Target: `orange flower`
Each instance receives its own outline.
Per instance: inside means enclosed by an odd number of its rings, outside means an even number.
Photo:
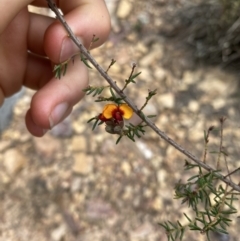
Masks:
[[[122,121],[124,117],[124,119],[129,119],[132,117],[133,111],[131,107],[130,107],[126,104],[122,104],[118,105],[114,104],[106,104],[104,108],[102,114],[100,114],[101,118],[100,119],[104,121],[112,118],[117,121]]]

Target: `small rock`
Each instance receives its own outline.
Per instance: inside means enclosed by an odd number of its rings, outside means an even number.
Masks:
[[[139,75],[139,79],[146,81],[153,79],[152,78],[152,77],[151,73],[150,68],[141,68],[141,74]]]
[[[186,71],[183,73],[182,82],[187,85],[191,85],[195,83],[196,81],[196,79],[195,72],[190,71]]]
[[[132,200],[133,196],[133,187],[129,185],[125,187],[123,195],[122,194],[122,199],[127,200]]]
[[[226,100],[223,98],[217,98],[213,100],[212,103],[213,108],[216,110],[223,108],[225,105],[226,107]]]
[[[61,146],[61,142],[60,140],[53,137],[49,135],[46,135],[41,138],[34,138],[33,141],[34,139],[35,148],[37,153],[44,158],[50,158],[54,157],[57,152],[62,149]]]
[[[161,169],[162,170],[158,170],[157,173],[157,179],[159,183],[161,186],[165,186],[166,182],[166,178],[167,174],[166,171]]]
[[[160,115],[157,120],[156,123],[156,125],[160,127],[161,125],[161,127],[167,125],[169,123],[169,119],[168,116],[164,115]]]
[[[206,72],[203,81],[199,82],[198,87],[201,90],[208,93],[212,93],[210,94],[215,97],[219,97],[219,95],[224,96],[228,96],[235,92],[236,92],[237,86],[238,81],[236,81],[236,78],[228,73],[223,73],[225,72],[217,68],[212,68],[214,69],[210,69],[211,71]]]
[[[26,165],[27,161],[26,157],[19,151],[16,149],[10,149],[6,151],[3,156],[3,160],[4,166],[5,166],[7,171],[10,175],[14,175],[16,174]]]
[[[77,153],[73,155],[74,160],[73,171],[76,173],[85,175],[90,173],[92,171],[93,165],[93,157],[89,155],[87,155],[83,153]]]
[[[75,192],[80,191],[82,182],[82,179],[80,177],[77,177],[73,178],[73,179],[71,183],[71,192]]]
[[[195,100],[191,100],[188,105],[188,109],[193,112],[198,112],[199,110],[199,102]]]
[[[66,233],[66,227],[63,223],[62,225],[53,230],[51,234],[51,237],[53,241],[61,241]]]
[[[129,176],[131,173],[131,164],[130,166],[129,162],[125,161],[123,163],[122,161],[121,168],[122,170],[126,176]]]
[[[142,42],[138,42],[136,48],[137,52],[138,50],[139,52],[144,54],[147,53],[148,49],[146,46],[146,44],[145,46]]]
[[[137,141],[136,144],[139,149],[139,151],[143,154],[146,159],[151,159],[153,157],[153,153],[152,152],[148,147],[146,144],[141,141]]]
[[[160,82],[161,80],[161,82],[165,80],[166,80],[167,77],[166,72],[165,70],[161,68],[157,68],[154,73],[155,81]]]
[[[22,133],[22,135],[20,137],[19,141],[23,143],[27,142],[27,141],[31,140],[31,136],[32,137],[30,133],[28,132],[26,133]]]
[[[153,200],[152,204],[152,208],[157,211],[161,211],[163,207],[162,208],[163,202],[162,204],[162,199],[158,197],[157,197]]]
[[[166,94],[159,95],[158,98],[158,102],[160,106],[160,107],[165,108],[167,108],[172,109],[175,105],[175,98],[174,94],[170,93],[166,93]]]
[[[159,155],[160,156],[157,156],[153,157],[151,161],[153,166],[157,169],[159,168],[163,161],[163,157]]]
[[[147,198],[153,197],[152,196],[153,194],[153,190],[149,188],[145,188],[143,192],[143,196]]]
[[[0,143],[0,153],[1,153],[5,150],[11,145],[11,141],[9,140],[1,140]]]
[[[71,143],[71,147],[72,151],[81,151],[85,152],[87,149],[87,145],[86,138],[82,135],[78,135],[80,136],[74,136]]]
[[[150,233],[154,232],[154,230],[153,226],[149,223],[145,223],[141,225],[138,228],[131,232],[131,236],[137,238],[143,238],[143,239],[147,237],[147,235],[148,237]]]
[[[152,51],[151,51],[141,59],[139,63],[141,67],[144,67],[152,65],[155,60],[157,59],[161,59],[163,55],[164,51],[163,46],[163,44],[156,44],[152,49]]]
[[[73,122],[72,126],[75,133],[80,134],[85,130],[86,126],[87,125],[85,125],[77,119],[78,120],[73,121]]]
[[[98,199],[96,200],[92,200],[87,203],[87,215],[89,218],[96,219],[101,219],[110,217],[114,214],[114,210],[112,208],[111,204],[102,200]]]
[[[131,2],[128,0],[124,0],[120,1],[117,11],[117,17],[120,18],[125,18],[131,13],[132,9],[132,7],[133,7]]]

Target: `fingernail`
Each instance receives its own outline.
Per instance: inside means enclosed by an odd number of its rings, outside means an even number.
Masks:
[[[80,51],[78,47],[76,45],[69,37],[65,37],[65,40],[64,38],[63,42],[60,55],[60,62],[62,62],[66,60],[76,53]]]
[[[60,104],[59,104],[54,108],[49,117],[49,121],[51,129],[63,119],[67,113],[69,109],[69,104],[65,102],[64,102]]]

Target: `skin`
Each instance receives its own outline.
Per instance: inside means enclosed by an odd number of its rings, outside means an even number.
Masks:
[[[18,91],[24,86],[36,90],[25,118],[27,128],[32,135],[39,137],[43,136],[47,131],[60,122],[70,114],[74,105],[82,99],[84,95],[82,91],[88,84],[88,73],[86,67],[80,60],[80,58],[75,58],[74,64],[69,64],[67,74],[59,80],[54,78],[52,70],[54,64],[62,62],[70,57],[79,50],[72,44],[62,26],[57,20],[37,14],[29,13],[27,9],[27,4],[43,7],[47,7],[46,0],[40,0],[33,1],[25,0],[0,0],[0,106],[4,102],[4,98],[11,96]],[[105,5],[104,0],[59,0],[55,3],[63,12],[66,20],[76,36],[80,38],[87,48],[90,44],[93,34],[94,34],[100,39],[92,47],[97,47],[103,43],[107,38],[110,30],[110,20],[108,12]]]

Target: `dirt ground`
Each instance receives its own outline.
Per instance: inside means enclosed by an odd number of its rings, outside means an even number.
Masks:
[[[94,102],[92,97],[86,96],[84,100],[77,104],[69,118],[49,132],[42,138],[35,138],[27,132],[24,121],[24,117],[34,92],[26,89],[24,94],[19,100],[14,109],[13,119],[8,129],[3,132],[0,141],[0,241],[116,241],[167,241],[166,235],[158,223],[169,220],[174,221],[179,220],[186,223],[182,213],[189,213],[189,209],[174,199],[174,185],[180,180],[187,180],[190,174],[184,171],[185,158],[150,130],[143,137],[134,143],[126,138],[116,145],[116,136],[107,134],[102,126],[93,131],[87,121],[102,111],[103,103]],[[199,1],[163,0],[140,1],[128,0],[106,0],[112,18],[112,31],[108,41],[101,47],[92,51],[92,55],[106,69],[112,59],[117,59],[116,63],[108,73],[121,85],[131,72],[131,65],[134,61],[142,73],[138,78],[136,84],[126,91],[139,107],[144,101],[149,89],[158,89],[158,94],[146,107],[146,114],[156,114],[155,122],[158,127],[186,149],[201,158],[203,153],[203,131],[213,125],[219,128],[219,119],[222,115],[227,117],[224,127],[224,146],[228,153],[229,169],[239,168],[240,142],[239,121],[240,117],[239,104],[239,73],[197,60],[193,49],[186,44],[180,19],[171,18],[176,10],[185,9],[189,4],[197,7]],[[237,231],[240,224],[238,213],[233,219],[228,236],[214,236],[213,241],[239,241],[239,236]],[[95,85],[106,84],[95,70],[90,70],[90,84]],[[210,138],[209,151],[217,150],[220,139],[217,130]],[[184,240],[198,241],[207,240],[205,236],[197,233],[187,232]],[[208,159],[211,164],[217,159],[216,154],[209,154]],[[239,171],[232,179],[237,182],[239,178]],[[238,210],[240,205],[236,203]]]

